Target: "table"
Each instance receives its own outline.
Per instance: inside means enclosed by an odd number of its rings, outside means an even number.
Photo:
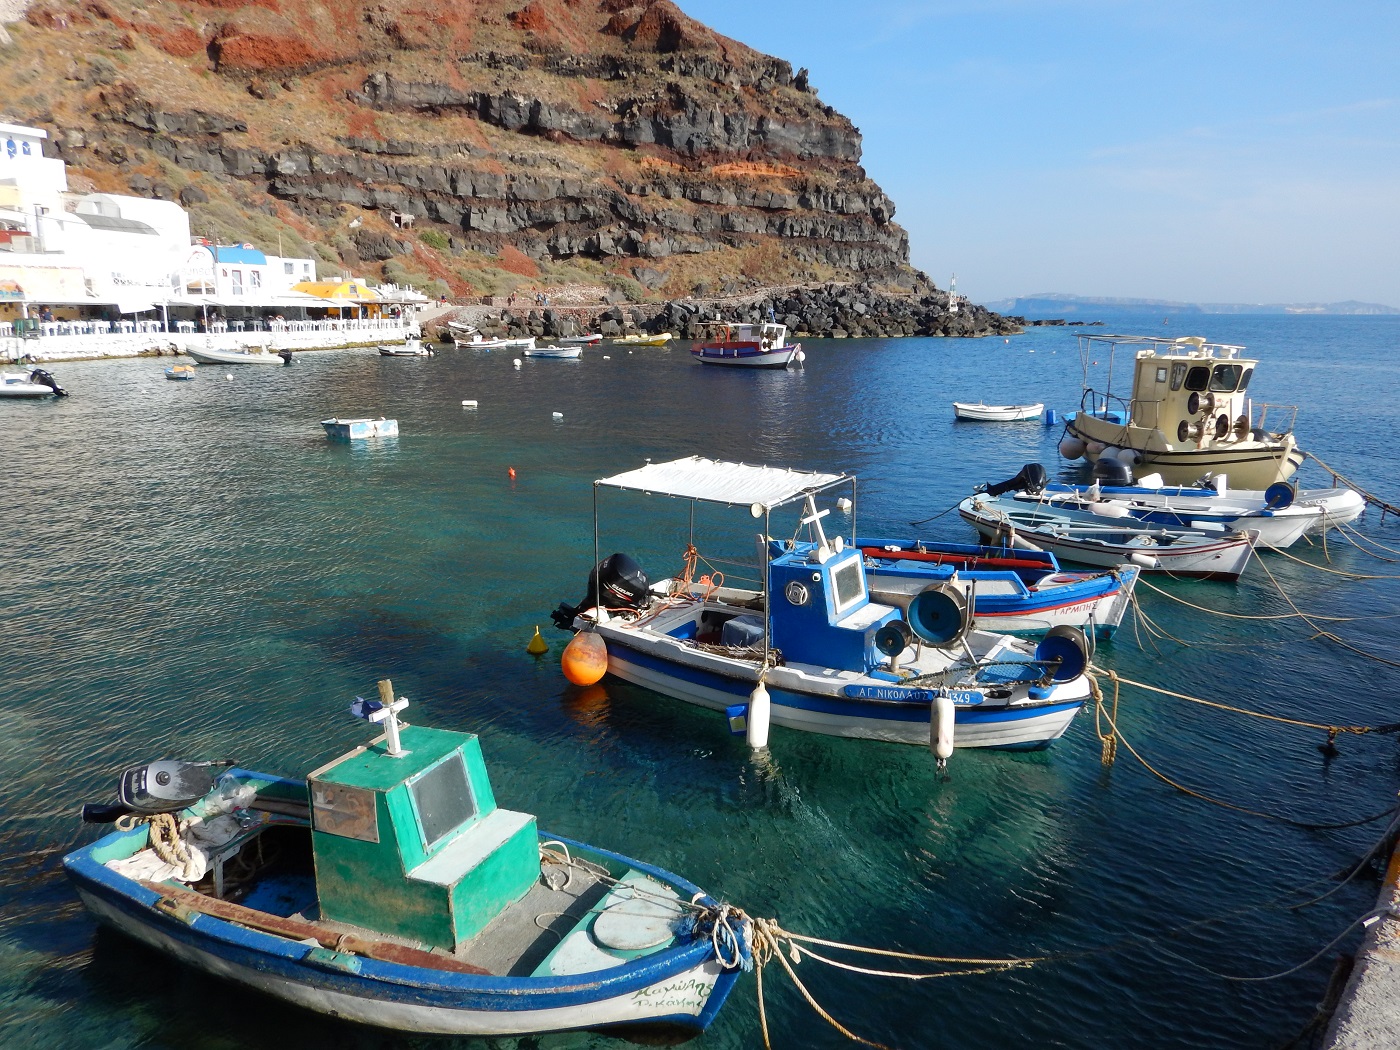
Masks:
[[[243,332],[245,325],[243,321],[234,321],[229,324],[234,332]]]

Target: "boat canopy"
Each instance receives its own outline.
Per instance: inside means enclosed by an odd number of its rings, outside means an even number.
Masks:
[[[830,474],[711,460],[695,456],[662,463],[654,463],[595,482],[595,486],[601,485],[727,505],[758,505],[769,510],[801,497],[851,480],[848,474]]]

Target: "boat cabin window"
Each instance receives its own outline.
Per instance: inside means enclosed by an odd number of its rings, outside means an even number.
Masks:
[[[1243,370],[1243,366],[1239,364],[1217,364],[1213,370],[1209,389],[1216,392],[1231,393],[1238,387]]]
[[[1254,369],[1252,367],[1245,369],[1238,388],[1241,393],[1246,390],[1253,374]]]
[[[856,604],[865,597],[861,567],[861,559],[853,556],[831,573],[835,611],[838,616]]]
[[[1155,381],[1157,384],[1161,384],[1167,381],[1167,368],[1163,366],[1157,368]]]
[[[1180,390],[1185,377],[1188,365],[1182,363],[1174,363],[1171,367],[1171,381],[1170,386],[1173,391]]]
[[[425,849],[429,850],[458,828],[477,815],[478,808],[467,779],[465,767],[460,752],[455,752],[411,781],[409,787],[422,832]]]
[[[1194,366],[1189,368],[1185,382],[1186,389],[1193,391],[1206,391],[1210,381],[1211,371],[1209,367],[1203,366]]]

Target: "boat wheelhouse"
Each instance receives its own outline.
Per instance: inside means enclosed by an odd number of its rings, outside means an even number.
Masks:
[[[1232,487],[1262,490],[1291,476],[1304,459],[1293,434],[1296,406],[1254,405],[1246,393],[1259,361],[1241,356],[1243,346],[1211,343],[1199,336],[1171,338],[1098,334],[1078,336],[1084,388],[1080,411],[1068,418],[1059,451],[1066,459],[1112,459],[1159,474],[1167,484],[1190,485],[1207,476],[1226,475]],[[1114,387],[1118,351],[1132,352],[1131,389],[1125,396],[1121,381]],[[1107,358],[1107,371],[1102,391],[1090,383],[1090,368]]]

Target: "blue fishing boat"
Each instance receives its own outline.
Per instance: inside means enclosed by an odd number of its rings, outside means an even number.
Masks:
[[[666,695],[743,718],[750,744],[766,744],[769,724],[838,736],[933,746],[941,761],[956,747],[1043,748],[1062,735],[1090,692],[1084,674],[1090,654],[1088,639],[1073,627],[1055,627],[1039,644],[971,628],[966,587],[939,580],[913,594],[873,595],[862,552],[839,536],[827,538],[815,498],[837,487],[854,486],[851,476],[734,464],[692,457],[647,466],[595,482],[595,509],[598,488],[621,489],[743,508],[761,520],[767,537],[775,510],[799,511],[793,544],[759,543],[759,589],[734,588],[687,571],[653,585],[632,559],[620,552],[598,562],[579,606],[562,605],[553,613],[556,625],[602,638],[608,673]]]
[[[885,595],[917,593],[936,581],[962,581],[972,588],[974,624],[996,632],[1014,634],[1040,634],[1061,624],[1077,627],[1104,641],[1113,636],[1130,604],[1140,568],[1130,563],[1100,572],[1062,570],[1052,553],[925,540],[857,537],[854,544],[863,552],[870,591],[880,601]]]
[[[588,1028],[685,1038],[710,1024],[749,958],[749,920],[677,875],[615,853],[537,830],[535,817],[497,807],[477,735],[399,723],[406,700],[395,700],[386,680],[377,701],[357,701],[352,711],[384,726],[384,735],[316,769],[301,781],[233,767],[215,781],[209,764],[162,760],[122,772],[117,805],[85,807],[85,820],[118,820],[118,830],[65,856],[64,865],[82,900],[98,919],[159,951],[212,974],[323,1014],[405,1032],[498,1037]]]
[[[399,432],[397,420],[380,417],[379,419],[364,418],[344,419],[334,418],[321,421],[329,438],[343,440],[358,440],[379,437],[397,437]]]

